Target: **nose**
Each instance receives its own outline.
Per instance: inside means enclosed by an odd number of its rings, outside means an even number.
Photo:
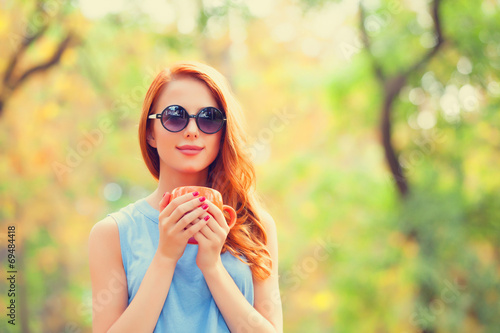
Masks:
[[[188,124],[184,130],[184,134],[185,138],[197,138],[199,135],[199,131],[198,127],[196,123],[196,119],[194,118],[190,118]]]

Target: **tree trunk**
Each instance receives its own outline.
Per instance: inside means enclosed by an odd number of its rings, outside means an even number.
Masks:
[[[384,95],[384,100],[381,112],[380,130],[382,143],[385,153],[386,161],[396,185],[401,198],[405,198],[409,191],[407,179],[398,160],[391,138],[392,138],[392,131],[391,112],[393,108],[393,104],[395,99],[401,90],[406,80],[404,76],[399,76],[393,79],[387,81],[389,82],[384,87],[385,92]]]

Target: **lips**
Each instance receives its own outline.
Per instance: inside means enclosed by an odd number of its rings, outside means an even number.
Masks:
[[[176,147],[181,153],[188,155],[195,155],[205,148],[193,145],[185,145]]]

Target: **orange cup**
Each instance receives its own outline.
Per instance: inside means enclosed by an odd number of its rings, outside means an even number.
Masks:
[[[185,194],[195,192],[195,191],[199,192],[199,197],[203,196],[214,204],[222,211],[227,211],[230,217],[229,221],[226,220],[230,229],[233,227],[237,219],[237,215],[234,209],[230,206],[223,204],[222,196],[220,192],[212,188],[199,186],[183,186],[176,188],[172,191],[170,201],[176,198]],[[187,243],[191,244],[199,244],[192,236]]]

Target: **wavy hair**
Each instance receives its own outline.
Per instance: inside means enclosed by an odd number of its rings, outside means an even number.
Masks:
[[[219,191],[222,195],[224,203],[235,208],[237,215],[237,221],[229,233],[223,247],[222,252],[228,251],[250,266],[253,276],[262,281],[270,275],[272,263],[270,254],[266,247],[267,241],[267,233],[262,223],[260,214],[261,204],[255,191],[255,171],[249,156],[245,151],[246,139],[243,113],[239,104],[234,97],[227,81],[218,71],[207,65],[196,62],[181,62],[160,71],[149,87],[143,103],[139,127],[139,141],[142,154],[145,163],[153,177],[158,181],[160,168],[159,156],[156,148],[149,145],[147,141],[147,135],[151,128],[151,123],[148,118],[163,87],[176,78],[183,76],[189,76],[202,81],[207,85],[216,101],[220,110],[225,114],[227,121],[224,127],[221,142],[221,147],[216,158],[209,167],[207,185]]]

